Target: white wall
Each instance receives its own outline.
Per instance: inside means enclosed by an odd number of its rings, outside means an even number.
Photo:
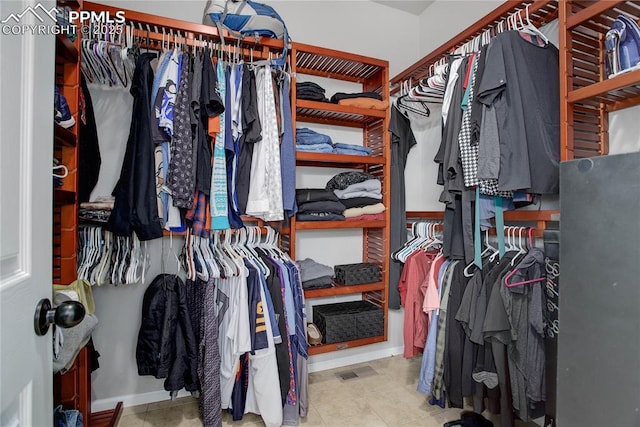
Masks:
[[[419,46],[422,57],[443,44],[484,16],[499,6],[503,2],[499,0],[468,0],[464,1],[452,0],[436,0],[420,15],[419,30]]]
[[[406,43],[418,39],[418,17],[410,14],[367,1],[270,1],[286,22],[293,40],[389,60],[392,75],[409,66],[418,56],[418,43]],[[169,254],[169,238],[164,238],[164,257],[162,245],[158,240],[150,243],[152,266],[145,284],[124,286],[117,288],[110,286],[94,289],[98,316],[100,322],[94,334],[97,349],[101,353],[100,368],[92,376],[94,411],[112,407],[117,400],[124,400],[126,406],[164,399],[169,395],[163,391],[163,382],[150,377],[138,377],[135,360],[135,349],[143,295],[150,280],[161,272],[161,260]],[[103,162],[99,181],[92,197],[109,194],[118,176],[128,133],[131,110],[131,97],[126,91],[91,86],[91,92],[95,108]],[[310,232],[299,238],[299,255],[319,258],[330,264],[361,260],[361,231],[328,231],[324,233]],[[395,312],[390,315],[389,342],[312,357],[310,361],[310,370],[316,370],[383,357],[400,352],[402,343],[402,312]],[[104,0],[99,3],[200,23],[205,1],[180,1],[180,6],[174,1],[130,1]],[[298,173],[299,187],[322,185],[339,170],[322,171],[305,168]],[[347,130],[332,130],[332,136],[346,142],[357,143],[362,137]],[[343,87],[334,82],[324,81],[329,95]],[[174,250],[179,253],[182,239],[173,239]],[[175,264],[166,262],[166,272],[175,272]],[[391,30],[404,27],[402,32]],[[331,257],[321,256],[331,252]],[[313,127],[322,132],[322,127]]]

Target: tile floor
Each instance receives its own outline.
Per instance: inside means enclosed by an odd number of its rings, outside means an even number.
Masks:
[[[446,422],[459,418],[460,409],[443,409],[428,405],[425,397],[415,391],[420,368],[420,357],[408,360],[399,355],[362,364],[309,374],[309,409],[308,416],[300,421],[303,426],[352,427],[360,426],[373,427],[440,427]],[[197,400],[188,397],[171,401],[161,402],[125,408],[119,423],[119,427],[182,427],[201,426],[198,409]],[[251,414],[246,415],[242,421],[235,422],[225,413],[223,417],[223,426],[263,426],[261,417]],[[353,379],[343,380],[337,374],[342,372],[364,368],[365,375]],[[537,425],[532,423],[517,423],[516,427],[532,427]],[[497,425],[500,418],[484,413]]]

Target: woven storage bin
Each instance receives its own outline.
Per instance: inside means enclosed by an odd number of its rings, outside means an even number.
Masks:
[[[338,303],[313,306],[313,320],[320,330],[323,336],[323,343],[332,343],[370,337],[383,335],[384,331],[384,323],[383,312],[381,308],[367,301],[353,301],[355,302]]]
[[[354,264],[335,265],[334,269],[336,282],[345,285],[353,285],[367,283],[375,283],[381,281],[381,266],[371,263],[356,263]]]

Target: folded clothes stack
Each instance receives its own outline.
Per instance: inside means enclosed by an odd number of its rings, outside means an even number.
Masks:
[[[387,100],[383,100],[380,94],[374,92],[346,93],[338,92],[332,96],[330,100],[332,103],[336,103],[340,105],[351,106],[361,108],[381,110],[386,110],[389,105]]]
[[[328,102],[328,100],[325,96],[325,89],[319,85],[313,82],[300,82],[296,84],[296,99],[309,100],[323,102]]]
[[[372,151],[370,148],[354,144],[338,143],[333,144],[331,136],[319,133],[308,128],[296,128],[296,150],[298,151],[324,153],[335,153],[340,154],[366,156],[371,155]]]
[[[334,143],[334,152],[338,154],[349,155],[369,156],[372,154],[372,150],[370,148],[358,145],[342,143]]]
[[[299,151],[313,152],[330,153],[334,153],[334,147],[330,136],[316,132],[307,128],[296,128],[296,150]]]
[[[382,202],[381,181],[373,175],[367,173],[356,171],[351,172],[344,172],[336,175],[327,183],[326,188],[334,193],[345,207],[343,214],[347,220],[355,221],[358,220],[383,220],[386,208]]]
[[[309,258],[296,261],[297,264],[300,270],[303,289],[307,290],[312,289],[328,288],[333,286],[334,269],[331,267],[317,262]]]
[[[298,221],[341,221],[345,219],[343,213],[346,209],[335,194],[331,191],[324,189],[296,189],[296,199],[298,207],[298,211],[296,217]]]
[[[101,197],[92,202],[86,202],[80,203],[79,212],[78,214],[80,219],[85,221],[105,223],[107,222],[114,206],[115,198],[111,196]]]

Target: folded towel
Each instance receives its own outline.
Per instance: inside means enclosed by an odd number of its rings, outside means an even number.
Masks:
[[[355,217],[368,214],[378,214],[384,212],[386,208],[383,203],[378,203],[378,204],[366,206],[365,207],[355,208],[346,209],[343,214],[346,218]]]

